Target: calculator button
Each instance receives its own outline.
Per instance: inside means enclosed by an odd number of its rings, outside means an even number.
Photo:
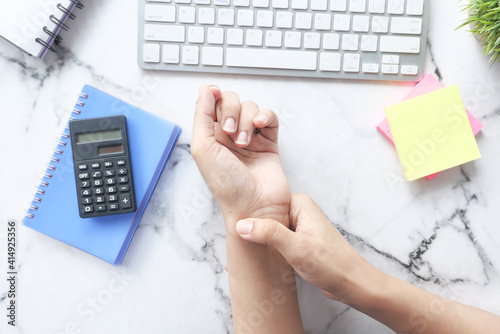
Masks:
[[[106,180],[106,185],[111,185],[116,184],[116,179],[114,178],[109,178],[107,179]]]
[[[102,194],[104,193],[104,189],[102,188],[95,188],[94,193],[100,195],[98,194]]]
[[[130,194],[126,193],[128,194],[120,194],[120,201],[121,207],[125,209],[133,207],[130,199]]]
[[[121,168],[117,170],[118,174],[121,175],[126,175],[128,172],[127,168]]]
[[[104,164],[105,167],[112,167],[113,166],[113,162],[111,161],[105,161]]]
[[[108,204],[108,209],[111,210],[117,210],[118,208],[118,204],[116,203],[110,203],[112,204]]]
[[[89,177],[89,173],[87,172],[83,173],[79,173],[79,179],[88,179]]]
[[[85,189],[81,191],[81,195],[84,196],[90,196],[92,192],[91,191],[90,189]]]
[[[91,164],[92,168],[95,169],[100,168],[100,164],[99,162],[95,162]]]
[[[109,186],[111,187],[107,187],[107,192],[110,193],[116,193],[116,187],[114,186]]]
[[[119,191],[122,192],[126,192],[130,191],[130,189],[129,185],[122,185],[118,187]]]
[[[93,206],[89,206],[91,205],[87,206],[84,206],[83,209],[85,213],[90,213],[94,211],[93,208]]]
[[[91,172],[92,179],[93,178],[101,178],[102,176],[102,172],[100,171],[94,171],[96,172]]]
[[[128,181],[128,176],[120,176],[119,179],[119,183],[128,183],[129,179]]]
[[[105,211],[106,209],[106,205],[102,204],[103,205],[97,205],[96,207],[96,211]]]
[[[104,203],[105,201],[105,197],[103,196],[99,196],[95,198],[96,203]]]
[[[91,197],[86,197],[82,199],[82,204],[92,204],[93,201]]]
[[[90,187],[90,181],[83,181],[80,183],[81,187],[82,188],[86,188]]]
[[[97,187],[97,186],[101,186],[103,185],[103,181],[100,179],[96,179],[94,180],[93,181],[93,185]]]
[[[78,167],[79,170],[87,170],[88,166],[85,164],[79,164]]]
[[[117,195],[108,195],[107,198],[108,202],[113,202],[117,201]]]
[[[113,170],[106,170],[105,172],[105,176],[113,176],[115,175],[115,171]]]
[[[117,165],[120,166],[124,166],[126,164],[125,160],[117,160]]]

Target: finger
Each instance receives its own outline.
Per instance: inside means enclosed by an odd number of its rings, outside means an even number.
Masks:
[[[194,120],[193,138],[192,142],[194,146],[200,144],[208,137],[214,137],[214,123],[216,118],[215,111],[216,95],[220,95],[220,92],[216,86],[211,86],[203,85],[199,87],[199,96],[196,104]]]
[[[322,210],[316,202],[312,198],[307,195],[303,194],[291,194],[290,211],[290,229],[294,231],[296,230],[299,221],[307,221],[311,224],[319,224],[320,219],[325,219],[324,214]]]
[[[220,122],[222,130],[227,134],[234,134],[237,130],[239,120],[241,105],[239,97],[236,93],[232,92],[223,92],[217,106],[217,120]]]
[[[263,136],[275,143],[277,143],[278,139],[278,132],[279,124],[277,115],[273,111],[269,109],[262,109],[255,117],[253,122],[256,127],[262,129],[260,132]]]
[[[274,246],[286,259],[289,251],[293,246],[297,237],[297,235],[279,222],[273,219],[252,219],[240,220],[236,225],[237,232],[241,238],[256,243]]]
[[[241,104],[241,110],[236,139],[235,144],[240,147],[245,147],[250,144],[255,127],[254,126],[253,121],[255,117],[259,112],[258,106],[252,102],[246,101]]]

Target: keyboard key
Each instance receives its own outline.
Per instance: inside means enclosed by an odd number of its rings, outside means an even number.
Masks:
[[[263,32],[262,30],[252,29],[248,29],[246,32],[246,45],[251,46],[262,46],[263,42]]]
[[[252,0],[252,3],[253,7],[258,8],[268,8],[269,6],[269,0]]]
[[[195,23],[195,7],[181,6],[179,8],[179,22],[182,23]]]
[[[109,211],[110,210],[118,210],[119,207],[117,203],[112,203],[107,205]]]
[[[130,189],[129,185],[120,185],[118,188],[119,191],[122,192],[128,192]]]
[[[94,169],[100,168],[100,164],[99,162],[95,162],[91,164],[91,167]]]
[[[101,178],[102,176],[102,172],[100,171],[93,171],[95,172],[91,172],[92,179],[93,178]]]
[[[359,36],[354,34],[344,34],[342,37],[342,48],[343,50],[352,51],[356,51],[358,50],[359,42]]]
[[[214,0],[214,5],[221,6],[229,6],[230,4],[230,0]]]
[[[199,26],[189,26],[188,28],[188,32],[187,36],[188,42],[193,43],[204,43],[204,28]]]
[[[385,11],[385,4],[386,0],[369,0],[368,6],[368,10],[370,13],[374,13],[383,14]]]
[[[215,22],[215,10],[214,8],[210,8],[200,7],[198,10],[198,22],[201,24],[209,24],[213,25]]]
[[[106,211],[106,205],[96,205],[96,211],[99,212]]]
[[[308,0],[292,0],[291,8],[292,7],[294,9],[307,9],[308,7]]]
[[[191,0],[174,0],[175,3],[187,4],[191,3]]]
[[[94,210],[93,206],[84,206],[83,209],[84,213],[92,213]]]
[[[314,18],[314,28],[317,30],[330,30],[331,28],[331,21],[332,17],[331,14],[315,14]]]
[[[128,183],[129,181],[129,180],[128,176],[121,176],[118,178],[118,182],[121,184]],[[219,49],[221,48],[216,48]]]
[[[328,0],[309,0],[311,1],[311,5],[310,6],[312,10],[323,11],[324,11],[327,9],[328,5]]]
[[[179,53],[180,49],[179,45],[166,44],[164,45],[163,46],[163,56],[162,61],[165,63],[174,64],[178,64],[179,62]]]
[[[407,6],[406,13],[409,15],[423,15],[424,4],[424,0],[407,0]]]
[[[234,25],[234,9],[220,8],[217,13],[217,23],[220,25],[226,25],[230,26]]]
[[[215,44],[222,45],[224,41],[224,32],[223,28],[208,28],[207,35],[207,43],[210,44]]]
[[[88,168],[89,167],[85,164],[79,164],[78,167],[79,170],[87,170]]]
[[[347,0],[331,0],[330,3],[330,10],[332,11],[345,12],[347,9]]]
[[[117,201],[118,198],[117,195],[113,194],[114,195],[108,195],[107,197],[107,201],[109,202],[113,202]]]
[[[354,15],[353,20],[353,27],[352,27],[354,32],[368,32],[369,30],[369,24],[370,20],[369,16],[365,15]]]
[[[81,191],[81,195],[84,196],[90,196],[92,194],[90,189],[84,189]]]
[[[388,8],[387,9],[389,14],[403,14],[404,12],[404,1],[406,0],[388,0],[388,5],[387,3]]]
[[[147,21],[170,22],[175,22],[176,18],[176,7],[171,5],[146,4],[144,10],[144,19]]]
[[[286,48],[300,48],[301,46],[301,34],[300,32],[292,31],[289,31],[285,32],[285,41],[284,43]]]
[[[194,3],[197,4],[206,5],[210,5],[211,3],[211,1],[209,0],[194,0]]]
[[[374,74],[379,73],[379,64],[373,63],[364,63],[362,66],[362,71],[363,73],[367,73]]]
[[[105,171],[104,175],[107,176],[113,176],[115,175],[115,171],[113,170],[105,170]]]
[[[281,47],[282,41],[282,32],[280,31],[273,30],[269,30],[267,31],[266,32],[265,45],[271,47]]]
[[[340,40],[339,34],[330,33],[327,33],[323,34],[323,49],[330,50],[339,50]]]
[[[361,13],[366,11],[366,0],[350,0],[349,7],[350,12],[359,12]]]
[[[334,20],[334,30],[339,31],[349,31],[350,29],[350,23],[351,17],[350,15],[336,14],[335,13]]]
[[[120,166],[125,166],[126,164],[125,160],[117,160],[117,165]]]
[[[293,16],[292,12],[290,12],[278,11],[276,14],[276,27],[279,28],[292,28],[292,20]]]
[[[372,19],[372,32],[377,33],[387,33],[388,31],[389,20],[388,17],[382,16],[373,16]]]
[[[420,52],[420,37],[410,37],[388,36],[381,36],[380,39],[380,52],[401,53],[411,53],[416,54]]]
[[[105,197],[103,196],[98,196],[95,198],[95,202],[98,203],[104,203],[105,201]]]
[[[399,63],[400,57],[397,55],[383,55],[382,60],[382,64],[394,65],[398,65]]]
[[[144,39],[147,40],[163,41],[168,42],[184,42],[185,38],[185,26],[171,25],[148,24],[144,24]],[[202,9],[207,9],[206,7]]]
[[[270,11],[259,10],[258,12],[257,10],[256,17],[257,15],[256,23],[258,27],[272,27],[273,25],[273,13],[274,12]]]
[[[202,47],[202,65],[217,66],[222,66],[223,64],[223,48],[221,47],[212,47],[204,46],[206,47]]]
[[[346,72],[359,72],[360,64],[360,56],[359,54],[345,53],[344,56],[343,67],[343,71]]]
[[[378,43],[378,37],[375,35],[363,35],[361,38],[361,45],[360,47],[362,51],[371,52],[375,52],[377,51]]]
[[[289,4],[288,0],[272,0],[272,7],[278,9],[287,9],[289,5]]]
[[[387,74],[393,74],[395,75],[399,73],[399,65],[389,65],[383,64],[381,68],[382,73]]]
[[[311,32],[307,32],[305,33],[304,34],[304,48],[307,49],[319,49],[320,47],[320,34],[318,33]]]
[[[420,35],[422,30],[422,19],[413,17],[412,18],[400,17],[393,17],[391,20],[391,32],[398,34],[409,34]]]
[[[320,71],[324,71],[339,72],[341,67],[340,65],[341,61],[341,53],[321,52],[320,55],[320,65],[319,67]]]
[[[227,37],[226,35],[228,45],[243,45],[243,29],[235,29],[229,28],[231,29],[227,29]]]
[[[297,12],[295,15],[295,28],[300,29],[305,29],[310,30],[312,26],[312,15],[311,13],[307,13]]]
[[[89,179],[90,177],[89,173],[87,172],[83,173],[79,173],[78,175],[78,178],[82,180],[85,179]]]
[[[93,203],[93,199],[90,197],[85,197],[84,199],[83,197],[81,203],[84,204],[91,204]]]
[[[238,14],[237,23],[239,26],[246,26],[250,27],[253,26],[254,22],[254,11],[252,10],[238,10]]]
[[[198,65],[199,61],[199,47],[197,46],[183,46],[182,49],[182,60],[183,64],[192,65]]]
[[[402,65],[401,68],[401,74],[406,75],[414,76],[418,74],[418,66],[412,65]]]
[[[233,0],[233,5],[237,7],[249,7],[250,3],[250,0]]]
[[[232,67],[266,68],[290,69],[309,70],[315,71],[317,67],[317,56],[316,52],[310,51],[280,50],[240,48],[227,48],[226,53],[226,62],[227,66]]]

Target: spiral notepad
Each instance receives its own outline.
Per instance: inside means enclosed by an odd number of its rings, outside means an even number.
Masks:
[[[29,54],[42,59],[46,54],[48,50],[55,51],[53,44],[61,40],[59,34],[61,30],[69,30],[66,20],[77,18],[73,12],[75,8],[82,9],[84,4],[77,0],[10,0],[8,1],[0,1],[0,36]]]
[[[119,265],[122,260],[145,210],[163,170],[181,131],[180,127],[160,117],[156,116],[90,86],[84,86],[69,120],[109,116],[125,115],[127,123],[129,149],[132,158],[131,163],[137,207],[137,212],[90,218],[80,219],[74,175],[72,152],[68,125],[63,132],[52,155],[24,219],[23,224],[28,227],[85,251],[115,265]]]

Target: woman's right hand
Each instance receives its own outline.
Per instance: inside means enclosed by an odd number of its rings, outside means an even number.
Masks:
[[[272,219],[262,219],[248,218],[237,222],[237,230],[240,237],[252,242],[274,246],[303,279],[321,289],[326,296],[349,304],[349,301],[354,302],[362,291],[366,291],[367,285],[371,285],[370,278],[377,274],[378,270],[369,264],[342,236],[326,217],[319,206],[307,195],[293,194],[290,206],[290,229]]]

